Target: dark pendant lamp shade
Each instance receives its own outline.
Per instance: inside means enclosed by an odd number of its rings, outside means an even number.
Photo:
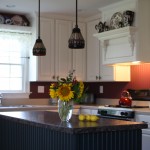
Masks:
[[[72,49],[83,49],[85,46],[85,42],[81,33],[80,29],[78,28],[77,21],[78,17],[77,19],[78,15],[77,17],[77,0],[76,1],[76,23],[75,27],[72,31],[72,33],[68,42],[68,47]]]
[[[37,38],[34,46],[33,49],[33,55],[36,56],[45,56],[46,54],[46,49],[41,38],[40,37],[40,0],[39,1],[39,5],[38,20],[38,40]]]

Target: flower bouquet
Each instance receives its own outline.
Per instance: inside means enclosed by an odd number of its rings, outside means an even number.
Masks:
[[[75,71],[74,69],[73,71],[69,72],[69,74],[66,78],[62,78],[55,83],[53,83],[50,85],[49,94],[51,97],[52,98],[58,98],[58,109],[59,115],[62,121],[69,121],[69,120],[71,117],[72,116],[73,102],[77,102],[78,103],[82,102],[82,101],[86,94],[85,95],[86,90],[84,90],[84,85],[82,81],[77,81],[76,77],[73,76],[73,75]]]

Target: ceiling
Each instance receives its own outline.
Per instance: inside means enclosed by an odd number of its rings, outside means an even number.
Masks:
[[[3,12],[9,12],[25,14],[32,13],[36,12],[38,9],[38,0],[0,0],[0,10]],[[71,16],[75,14],[75,7],[76,1],[74,0],[41,0],[41,14],[42,12],[47,13],[51,13],[67,15]],[[84,17],[91,16],[97,13],[98,13],[98,8],[100,8],[113,3],[122,1],[124,0],[78,0],[78,15],[79,13],[80,17]]]

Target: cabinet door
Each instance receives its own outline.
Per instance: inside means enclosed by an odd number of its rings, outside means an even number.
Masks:
[[[55,48],[55,54],[56,52],[55,59],[55,65],[56,77],[58,78],[67,77],[65,76],[69,74],[68,73],[72,68],[72,50],[68,48],[68,41],[70,37],[72,29],[72,23],[71,21],[57,20],[56,21],[56,33],[55,42],[56,40],[55,45],[56,45]]]
[[[142,150],[149,150],[150,148],[150,134],[142,134]]]
[[[38,80],[43,81],[48,81],[53,80],[54,72],[54,20],[52,19],[41,18],[41,24],[40,22],[41,28],[40,26],[41,34],[41,38],[43,41],[44,45],[46,48],[46,56],[42,56],[38,57],[38,70],[37,77],[38,75]]]
[[[78,23],[78,25],[81,31],[83,37],[85,41],[85,48],[83,49],[75,49],[71,50],[73,51],[73,68],[75,71],[75,75],[78,80],[86,81],[86,27],[84,23]],[[75,27],[75,24],[74,25]]]
[[[99,80],[100,63],[100,53],[99,44],[99,40],[92,35],[98,32],[96,31],[95,26],[95,25],[99,23],[99,18],[98,20],[92,21],[87,23],[87,81],[98,81],[96,80],[100,81]]]

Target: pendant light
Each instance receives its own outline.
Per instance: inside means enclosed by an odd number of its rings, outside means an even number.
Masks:
[[[36,56],[42,56],[46,55],[46,49],[43,43],[41,38],[40,37],[40,0],[39,0],[39,4],[38,19],[38,40],[37,38],[34,46],[33,49],[33,55]]]
[[[77,23],[78,19],[77,16],[78,18],[77,13],[77,8],[78,4],[77,6],[77,0],[76,1],[76,24],[74,29],[73,27],[72,33],[68,42],[68,47],[72,49],[83,49],[85,45],[85,42],[79,28],[78,27]]]

